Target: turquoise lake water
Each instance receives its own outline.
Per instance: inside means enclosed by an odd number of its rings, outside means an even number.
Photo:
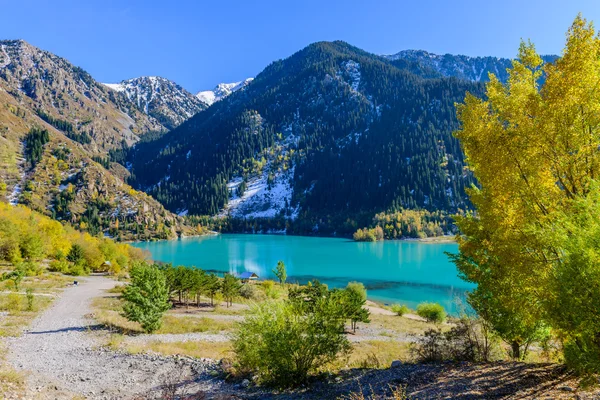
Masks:
[[[374,243],[356,242],[348,239],[275,235],[226,234],[168,241],[133,243],[134,246],[147,250],[152,254],[153,259],[178,265],[195,266],[210,271],[240,273],[246,271],[255,272],[261,279],[274,278],[272,271],[279,260],[283,260],[287,268],[288,282],[305,283],[315,278],[332,287],[342,287],[351,281],[362,281],[367,288],[369,298],[386,303],[401,303],[413,308],[420,302],[440,302],[451,314],[457,311],[456,298],[464,300],[465,291],[473,287],[459,278],[455,267],[443,252],[457,253],[459,247],[454,243],[424,243],[412,241],[386,241]]]

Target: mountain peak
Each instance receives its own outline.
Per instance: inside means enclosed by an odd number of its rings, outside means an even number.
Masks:
[[[191,117],[198,112],[206,108],[206,105],[192,94],[174,82],[170,81],[169,79],[157,76],[143,76],[141,77],[124,80],[119,83],[104,83],[103,85],[117,92],[124,93],[127,98],[138,106],[138,108],[147,114],[157,119],[163,125],[169,129],[173,129],[187,119]]]
[[[241,81],[230,83],[222,83],[218,84],[215,88],[211,90],[201,91],[196,94],[196,98],[209,106],[218,101],[228,96],[232,93],[247,86],[248,84],[252,82],[254,78],[251,77]]]

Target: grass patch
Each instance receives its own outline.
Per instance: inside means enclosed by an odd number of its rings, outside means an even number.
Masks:
[[[210,342],[190,341],[188,342],[176,342],[170,343],[152,342],[141,345],[130,345],[126,347],[126,351],[133,354],[149,352],[165,355],[183,355],[200,358],[220,359],[226,357],[232,357],[233,351],[230,342]]]
[[[410,343],[384,340],[373,340],[354,344],[351,354],[346,358],[341,360],[337,360],[330,368],[335,371],[346,368],[369,368],[384,369],[390,367],[392,361],[396,360],[400,360],[405,362],[411,360],[410,351]]]
[[[166,314],[163,318],[161,328],[154,333],[159,334],[173,334],[196,333],[215,333],[233,330],[236,325],[236,321],[219,320],[206,317],[177,316]],[[129,321],[120,314],[123,302],[120,297],[114,296],[100,297],[93,300],[94,314],[94,318],[99,322],[112,330],[125,334],[143,333],[143,331],[138,323]]]
[[[370,326],[395,332],[395,333],[411,335],[421,335],[427,330],[436,327],[435,324],[423,321],[412,319],[405,316],[401,317],[397,316],[377,315],[373,314],[370,317],[371,321]]]
[[[0,330],[0,337],[13,336],[19,336],[25,327],[42,311],[46,309],[51,305],[55,298],[51,295],[59,293],[70,282],[72,278],[48,272],[42,275],[31,277],[25,277],[21,285],[21,292],[16,292],[12,291],[13,287],[12,283],[5,281],[0,286]],[[33,297],[29,308],[26,291],[30,289]]]

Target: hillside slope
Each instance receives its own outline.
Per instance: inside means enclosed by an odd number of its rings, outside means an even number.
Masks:
[[[489,73],[493,73],[500,81],[505,82],[508,78],[507,69],[512,66],[512,60],[507,58],[502,58],[489,56],[483,57],[473,57],[462,55],[445,54],[443,55],[436,54],[421,50],[406,50],[395,54],[383,56],[395,64],[399,65],[406,62],[411,62],[416,63],[426,70],[432,71],[444,77],[455,77],[461,79],[479,82],[485,82],[489,81]],[[552,62],[558,57],[553,55],[541,56],[545,62]]]
[[[309,46],[288,58],[271,64],[242,91],[236,92],[197,115],[156,141],[140,144],[134,153],[132,174],[137,187],[151,194],[173,211],[185,211],[195,214],[217,214],[250,217],[286,218],[295,222],[294,230],[302,232],[338,233],[351,231],[372,218],[376,212],[409,208],[422,208],[451,211],[467,206],[464,188],[473,182],[465,170],[461,150],[450,132],[457,127],[453,103],[463,100],[466,90],[481,94],[482,84],[450,78],[439,78],[439,74],[413,63],[397,65],[385,58],[368,53],[342,42],[320,42]]]
[[[0,157],[0,199],[14,204],[18,202],[58,219],[67,220],[94,234],[101,233],[117,236],[123,240],[134,239],[168,238],[183,234],[193,234],[198,231],[186,225],[183,219],[167,211],[156,201],[146,194],[135,191],[122,180],[129,173],[121,166],[109,161],[108,153],[122,148],[123,144],[136,142],[139,136],[151,131],[164,129],[157,121],[142,112],[123,95],[116,93],[93,80],[89,74],[65,60],[22,41],[1,41],[0,46]]]

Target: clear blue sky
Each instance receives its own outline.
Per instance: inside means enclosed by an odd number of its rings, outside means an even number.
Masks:
[[[600,25],[600,0],[502,0],[490,1],[372,0],[368,1],[342,0],[223,0],[217,1],[183,0],[0,0],[0,39],[24,39],[37,46],[55,53],[90,72],[94,78],[105,83],[145,75],[158,75],[174,80],[192,92],[212,88],[216,83],[235,81],[255,75],[271,62],[288,56],[312,42],[324,40],[343,40],[370,52],[387,54],[406,49],[423,49],[431,52],[514,57],[520,38],[531,38],[541,54],[560,53],[564,43],[564,34],[578,12]]]

